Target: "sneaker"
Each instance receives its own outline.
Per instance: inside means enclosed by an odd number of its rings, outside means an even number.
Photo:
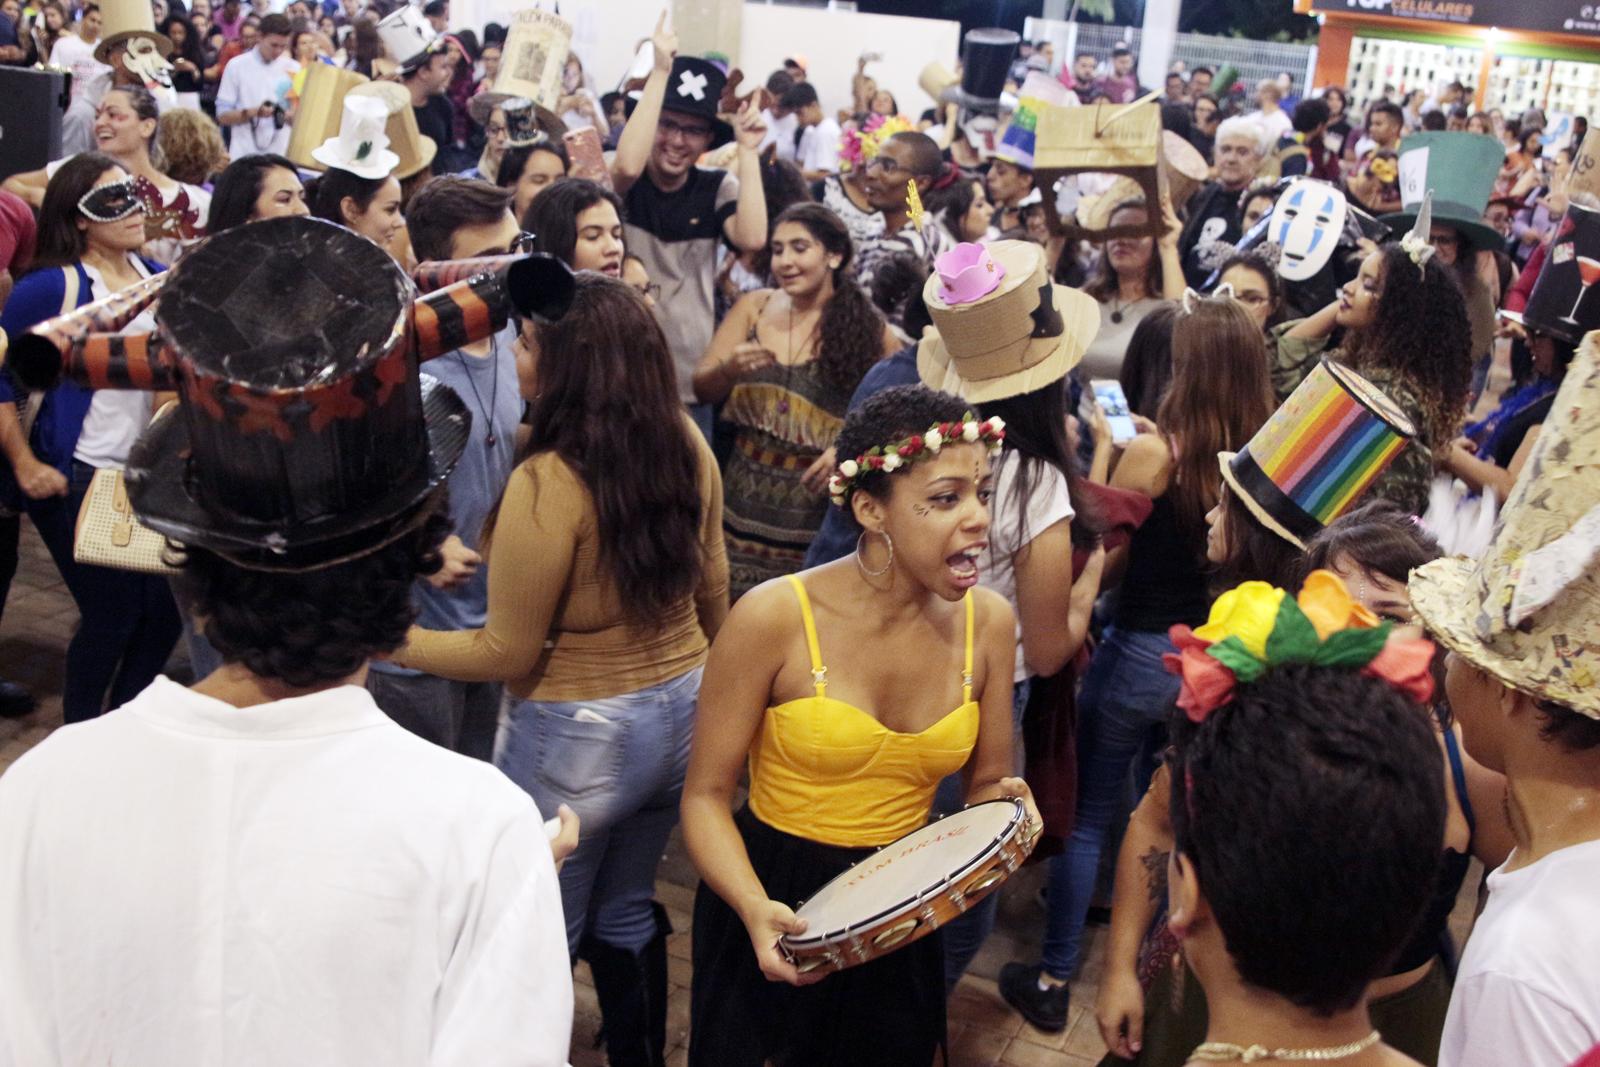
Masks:
[[[1003,999],[1037,1029],[1052,1033],[1065,1030],[1071,994],[1068,985],[1063,984],[1047,990],[1040,989],[1038,984],[1042,969],[1040,965],[1029,966],[1013,962],[1003,965],[999,975],[998,986]]]

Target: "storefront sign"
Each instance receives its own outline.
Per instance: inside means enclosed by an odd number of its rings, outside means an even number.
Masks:
[[[1434,24],[1449,24],[1600,36],[1600,0],[1406,0],[1313,0],[1312,9],[1318,14],[1382,15]]]

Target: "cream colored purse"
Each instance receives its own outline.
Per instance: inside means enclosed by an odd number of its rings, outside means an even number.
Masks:
[[[143,525],[134,514],[126,489],[123,470],[119,468],[104,468],[96,471],[77,517],[74,545],[74,559],[80,563],[151,574],[172,574],[177,570],[165,561],[170,545],[165,536]],[[169,403],[151,420],[163,417],[173,405]]]

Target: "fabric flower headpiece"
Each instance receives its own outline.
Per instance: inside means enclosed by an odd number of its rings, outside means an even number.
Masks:
[[[985,442],[992,457],[1001,450],[1004,437],[1004,422],[999,416],[981,421],[970,412],[961,421],[936,424],[924,432],[881,446],[875,446],[859,456],[841,462],[829,480],[829,491],[833,505],[846,506],[862,475],[871,471],[891,473],[917,461],[937,455],[946,444]]]
[[[1167,669],[1182,679],[1178,705],[1192,722],[1199,723],[1232,700],[1236,684],[1256,681],[1268,668],[1292,663],[1345,668],[1380,678],[1418,702],[1427,703],[1434,691],[1434,679],[1430,669],[1435,645],[1425,638],[1402,636],[1351,597],[1343,582],[1331,572],[1319,569],[1308,576],[1297,598],[1263,581],[1246,582],[1220,596],[1212,606],[1207,623],[1194,631],[1185,625],[1173,626],[1168,634],[1180,651],[1163,656]]]
[[[883,142],[895,134],[915,130],[909,120],[900,115],[890,116],[872,115],[860,129],[853,128],[845,130],[840,138],[840,146],[838,155],[840,172],[846,172],[864,165],[876,156]]]

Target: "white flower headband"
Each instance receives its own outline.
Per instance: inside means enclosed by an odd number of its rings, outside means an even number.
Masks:
[[[1437,250],[1431,243],[1431,213],[1433,190],[1429,188],[1425,195],[1412,230],[1401,239],[1400,246],[1418,267],[1421,274],[1425,276],[1425,266]]]
[[[969,412],[961,421],[936,424],[924,432],[881,446],[875,446],[855,458],[842,461],[829,480],[829,492],[834,505],[845,507],[861,476],[872,471],[891,473],[921,459],[937,455],[946,443],[987,443],[991,457],[1001,450],[1005,433],[1005,424],[999,416],[981,421]]]

